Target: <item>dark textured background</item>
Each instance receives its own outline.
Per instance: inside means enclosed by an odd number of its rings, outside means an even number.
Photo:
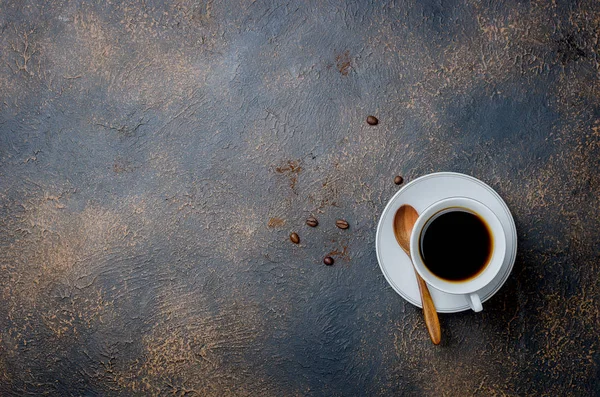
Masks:
[[[141,1],[0,1],[0,395],[106,396],[185,395],[211,396],[544,395],[600,396],[600,198],[600,4],[594,0],[577,2],[315,1]],[[410,179],[441,170],[464,172],[484,180],[502,195],[513,212],[519,233],[519,252],[512,276],[481,314],[442,315],[443,344],[431,346],[420,311],[402,300],[386,283],[375,258],[374,241],[378,215],[395,191],[394,174]],[[332,223],[341,216],[352,224],[348,231],[337,230]],[[321,220],[316,230],[303,225],[311,213]],[[325,267],[321,257],[333,250],[337,264]],[[300,247],[287,241],[291,230],[300,233]],[[370,128],[364,120],[373,113],[381,124]]]

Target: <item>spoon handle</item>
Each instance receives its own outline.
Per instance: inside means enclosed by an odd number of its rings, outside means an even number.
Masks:
[[[425,322],[432,342],[437,345],[441,342],[441,330],[438,315],[426,283],[415,270],[415,274],[417,279],[421,297]]]

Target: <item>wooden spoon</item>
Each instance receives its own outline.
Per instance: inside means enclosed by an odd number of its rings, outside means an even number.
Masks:
[[[394,218],[394,233],[397,241],[400,246],[410,258],[410,237],[415,223],[418,217],[417,211],[411,205],[402,205],[397,211]],[[425,322],[431,339],[433,344],[438,345],[441,340],[441,331],[437,312],[427,286],[425,282],[415,269],[415,273],[417,280],[421,297]]]

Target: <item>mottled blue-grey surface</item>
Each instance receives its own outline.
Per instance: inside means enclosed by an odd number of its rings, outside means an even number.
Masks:
[[[462,1],[195,1],[129,0],[122,2],[0,0],[0,395],[105,396],[400,396],[600,396],[600,198],[600,3],[594,0],[570,2]],[[429,172],[448,170],[474,175],[498,190],[514,213],[519,235],[519,252],[514,271],[502,291],[486,304],[484,312],[441,315],[443,342],[437,348],[429,341],[420,311],[402,300],[387,284],[377,264],[374,248],[375,226],[385,204],[398,188],[392,180],[399,173],[408,181]],[[314,230],[303,223],[310,214],[320,219]],[[352,225],[345,231],[334,227],[338,217]],[[328,252],[337,260],[331,268],[321,263]],[[292,230],[300,234],[300,246],[287,240]],[[377,127],[364,122],[370,113],[380,118]]]

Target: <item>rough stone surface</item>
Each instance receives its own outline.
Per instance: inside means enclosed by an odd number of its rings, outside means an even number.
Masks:
[[[101,2],[61,0],[0,0],[0,395],[105,396],[302,396],[409,395],[432,396],[484,396],[597,395],[600,388],[599,356],[600,296],[600,3],[595,0],[546,2],[472,1],[191,1],[134,0]],[[480,314],[442,315],[443,345],[430,344],[420,312],[394,293],[379,270],[373,248],[378,215],[397,188],[389,177],[401,173],[408,181],[426,173],[444,170],[463,172],[485,180],[503,196],[514,214],[519,234],[519,253],[512,277]],[[287,242],[292,230],[302,230],[302,245]],[[343,217],[353,226],[348,232],[335,228],[335,220]],[[312,229],[303,224],[308,215],[318,216],[320,227]],[[364,123],[370,113],[381,121],[375,128]],[[323,256],[334,256],[335,267],[322,266]]]

